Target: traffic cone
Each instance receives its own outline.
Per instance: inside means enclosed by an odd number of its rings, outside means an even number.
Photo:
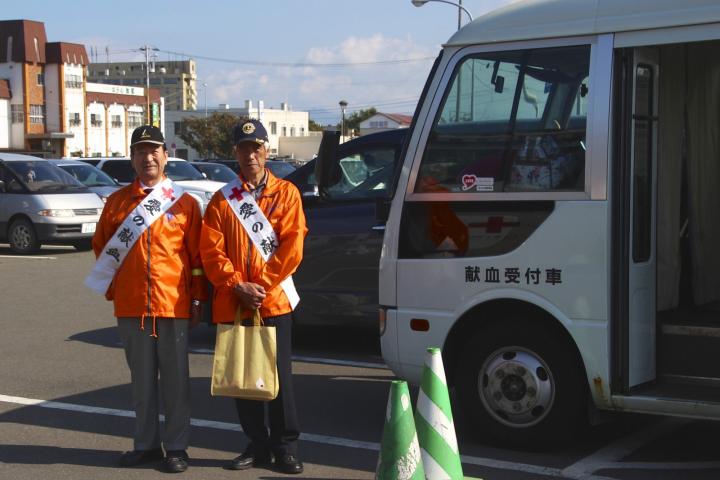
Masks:
[[[427,479],[463,479],[463,475],[452,414],[449,396],[440,349],[432,347],[427,350],[421,385],[418,397],[415,421],[421,452],[422,459]]]
[[[381,480],[421,480],[425,478],[417,436],[414,423],[408,386],[405,381],[392,381],[389,396],[379,458],[375,478]]]

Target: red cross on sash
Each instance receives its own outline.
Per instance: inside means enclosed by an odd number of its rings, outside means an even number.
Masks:
[[[162,195],[164,199],[167,199],[174,200],[174,196],[173,195],[174,191],[172,187],[167,188],[163,187],[162,188]]]
[[[237,188],[238,187],[233,187],[231,191],[232,193],[233,194],[229,196],[229,199],[239,201],[242,197],[242,191]]]

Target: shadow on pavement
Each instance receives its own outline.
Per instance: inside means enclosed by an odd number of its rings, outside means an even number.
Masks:
[[[66,464],[86,466],[106,466],[116,464],[118,459],[118,454],[113,451],[76,448],[68,448],[53,446],[33,445],[3,444],[0,450],[0,463],[17,464],[49,465],[56,464]]]
[[[309,434],[334,436],[369,442],[380,442],[385,414],[389,377],[359,376],[355,378],[314,375],[296,375],[294,383],[300,420],[303,431]],[[18,424],[126,438],[123,449],[131,449],[134,418],[81,412],[36,406],[22,406],[0,414],[0,424]],[[114,466],[120,453],[89,449],[64,448],[60,445],[48,446],[7,444],[0,447],[0,462],[11,463],[46,464],[58,463],[94,466]],[[373,472],[377,459],[377,451],[363,450],[307,441],[303,443],[301,435],[300,454],[302,460],[307,463]],[[221,466],[244,450],[246,443],[245,435],[237,431],[220,428],[199,427],[193,426],[190,447],[219,451],[217,459],[196,459],[198,465]],[[210,378],[191,378],[192,418],[224,422],[234,428],[238,423],[233,399],[209,396]],[[53,399],[53,402],[126,410],[130,410],[130,385],[126,384]]]
[[[347,360],[382,363],[379,342],[376,334],[365,331],[349,330],[336,328],[300,327],[293,330],[293,351],[294,355],[319,356]],[[99,329],[80,332],[69,337],[69,341],[76,341],[111,348],[120,348],[121,344],[116,327],[107,327]],[[213,350],[215,343],[215,326],[201,324],[190,331],[190,348]]]

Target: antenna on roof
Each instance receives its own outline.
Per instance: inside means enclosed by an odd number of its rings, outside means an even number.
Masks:
[[[108,64],[110,63],[110,59],[109,46],[106,46],[105,49],[107,62]]]

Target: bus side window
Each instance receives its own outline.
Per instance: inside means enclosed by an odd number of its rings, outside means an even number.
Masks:
[[[427,185],[440,186],[448,192],[561,191],[583,190],[584,186],[586,111],[589,90],[588,83],[590,46],[582,46],[475,54],[463,60],[456,69],[428,139],[415,188],[415,193],[431,193]]]

